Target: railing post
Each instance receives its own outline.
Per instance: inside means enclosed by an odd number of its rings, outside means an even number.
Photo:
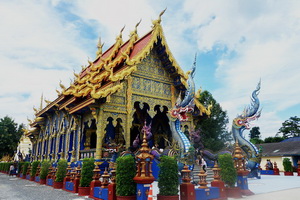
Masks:
[[[186,164],[181,172],[182,178],[182,184],[180,186],[180,199],[183,200],[194,200],[196,199],[195,194],[195,189],[194,185],[190,182],[191,180],[190,174],[191,170],[189,170],[187,165]]]

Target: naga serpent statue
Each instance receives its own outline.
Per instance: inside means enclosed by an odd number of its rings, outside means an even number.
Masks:
[[[249,173],[249,177],[255,177],[260,178],[259,168],[261,160],[261,153],[255,145],[248,140],[244,138],[242,133],[246,129],[250,129],[250,122],[259,118],[261,113],[261,110],[259,110],[260,102],[258,98],[260,87],[261,82],[259,82],[256,88],[252,93],[251,104],[247,107],[244,110],[242,114],[237,116],[233,121],[232,126],[232,131],[235,142],[236,140],[240,146],[246,154],[247,158],[247,167],[252,171]]]
[[[185,92],[184,98],[181,101],[181,94],[179,94],[179,96],[175,104],[175,105],[170,112],[171,117],[176,119],[170,121],[170,125],[174,141],[177,141],[179,145],[181,157],[188,152],[190,147],[191,147],[191,144],[189,140],[186,136],[181,130],[181,123],[182,121],[186,121],[188,120],[187,113],[191,113],[194,111],[194,107],[195,85],[193,78],[195,74],[196,63],[196,59],[195,58],[191,72],[189,73],[187,83],[188,83],[188,87]]]

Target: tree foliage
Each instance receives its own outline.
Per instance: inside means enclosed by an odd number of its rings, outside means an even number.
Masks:
[[[282,127],[280,128],[278,133],[282,133],[284,138],[296,137],[300,137],[300,118],[299,118],[296,116],[292,117],[291,117],[287,120],[282,123]]]
[[[133,180],[134,176],[135,178],[136,170],[135,161],[132,155],[125,155],[127,156],[117,158],[116,163],[117,163],[116,174],[116,192],[117,196],[130,196],[135,195],[136,189],[136,184]]]
[[[94,158],[84,158],[82,166],[82,168],[80,180],[80,187],[89,187],[92,180],[93,174],[93,170],[95,166],[94,162],[95,162]]]
[[[293,172],[292,162],[291,162],[289,158],[284,158],[283,161],[283,165],[285,173],[286,172]]]
[[[66,169],[68,165],[66,160],[62,159],[60,159],[57,165],[56,179],[54,180],[57,182],[62,182],[64,178],[66,175],[67,171]]]
[[[15,150],[16,152],[18,144],[18,143],[23,133],[22,128],[23,128],[23,124],[19,125],[16,123],[15,123],[13,119],[7,116],[4,116],[6,117],[0,119],[0,157],[1,159],[4,155],[8,155],[13,156]]]
[[[218,162],[220,166],[221,170],[220,172],[221,178],[228,187],[234,187],[237,180],[237,172],[235,168],[234,169],[234,165],[232,157],[230,154],[226,153],[227,154],[220,154],[218,157]]]
[[[260,132],[260,128],[258,127],[253,127],[250,131],[249,135],[250,139],[256,138],[260,138],[261,134]]]
[[[160,171],[159,172],[158,180],[159,194],[165,196],[174,196],[178,194],[179,179],[178,178],[178,167],[176,159],[173,157],[166,156],[162,156],[161,158],[161,162],[159,164]]]
[[[267,137],[266,139],[265,137],[264,143],[274,143],[283,141],[285,138],[283,137]]]
[[[213,151],[218,151],[226,147],[225,145],[228,141],[232,140],[231,134],[227,131],[228,117],[226,111],[223,111],[222,107],[220,105],[213,97],[211,93],[207,91],[203,91],[200,96],[199,100],[204,106],[209,107],[207,106],[211,104],[213,105],[211,109],[211,115],[208,117],[204,119],[199,120],[197,124],[196,125],[196,129],[200,128],[201,132],[201,135],[204,147]]]

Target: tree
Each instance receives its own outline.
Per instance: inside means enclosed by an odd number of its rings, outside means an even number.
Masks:
[[[249,135],[250,139],[259,138],[260,138],[260,134],[261,134],[259,130],[261,129],[258,127],[253,127],[250,131]]]
[[[296,116],[292,117],[289,118],[289,119],[282,123],[282,127],[280,128],[278,133],[282,133],[285,138],[295,137],[299,137],[300,135],[300,118],[299,118]]]
[[[263,140],[260,139],[260,134],[261,134],[259,130],[261,128],[257,127],[253,127],[250,131],[249,135],[250,139],[250,142],[254,144],[258,144],[263,143]]]
[[[265,137],[264,143],[275,143],[283,141],[285,138],[283,137],[267,137],[266,139]]]
[[[200,96],[199,100],[203,105],[207,107],[210,103],[211,105],[212,103],[211,114],[209,117],[199,120],[196,125],[196,129],[200,128],[201,132],[201,135],[204,147],[213,151],[218,151],[224,148],[225,148],[225,144],[229,141],[233,139],[232,138],[231,134],[227,131],[228,117],[226,111],[223,111],[221,106],[220,105],[213,97],[211,93],[207,91],[203,91]]]
[[[16,151],[17,150],[17,146],[21,136],[22,136],[23,132],[23,130],[22,130],[24,126],[23,124],[17,125],[19,124],[15,123],[13,119],[7,116],[4,116],[6,117],[0,119],[0,158],[4,156],[4,155],[8,155],[13,156],[15,150]]]

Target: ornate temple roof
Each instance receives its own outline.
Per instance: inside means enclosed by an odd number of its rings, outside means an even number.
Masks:
[[[177,87],[186,88],[187,86],[188,73],[184,73],[176,61],[168,47],[161,24],[160,25],[162,12],[157,20],[152,21],[152,30],[139,39],[137,32],[137,27],[140,22],[136,25],[134,30],[130,33],[129,41],[123,42],[122,37],[122,32],[124,28],[121,30],[119,36],[117,36],[116,41],[112,46],[103,53],[102,52],[102,47],[103,45],[100,40],[97,46],[96,59],[93,61],[88,61],[88,66],[83,68],[79,74],[74,73],[74,81],[69,87],[65,87],[62,83],[59,84],[62,90],[63,91],[58,91],[58,98],[51,102],[47,101],[47,105],[43,108],[39,110],[35,114],[37,118],[42,116],[47,112],[55,107],[56,107],[60,110],[65,109],[71,114],[94,103],[98,100],[109,96],[120,90],[123,86],[123,80],[137,70],[137,66],[151,51],[155,45],[160,45],[160,49],[167,55],[167,62],[165,62],[169,70],[168,71],[173,74],[177,81]],[[196,105],[202,112],[206,110],[202,104],[196,101]]]

